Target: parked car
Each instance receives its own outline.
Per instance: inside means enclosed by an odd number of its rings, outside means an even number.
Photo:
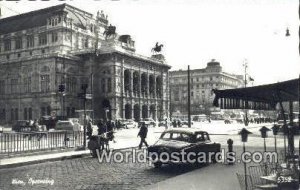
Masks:
[[[84,129],[84,126],[79,123],[79,118],[68,118],[68,120],[73,122],[73,124],[77,126],[80,130],[81,131],[85,130]]]
[[[74,124],[72,121],[68,120],[66,121],[59,121],[56,123],[55,130],[73,131],[79,131],[81,130],[79,125]]]
[[[184,125],[188,125],[188,121],[186,120],[184,120],[180,122],[182,123],[180,124]],[[193,125],[193,121],[191,121],[191,125]]]
[[[30,121],[26,120],[17,120],[12,126],[12,131],[19,132],[24,132],[31,131],[32,129],[31,125],[32,126],[31,124],[30,126]]]
[[[231,124],[233,122],[231,120],[227,119],[225,119],[224,122],[226,124]]]
[[[300,134],[299,122],[298,118],[297,118],[293,120],[293,129],[292,127],[293,131],[292,130],[293,134]],[[283,125],[284,127],[284,122],[283,120],[279,120],[277,123],[279,127],[279,132],[284,133],[284,129]],[[290,126],[290,121],[288,120],[286,121],[288,126]]]
[[[158,122],[158,126],[161,127],[166,127],[167,124],[170,125],[170,121],[162,120]]]
[[[135,121],[131,119],[127,119],[123,121],[124,128],[128,129],[129,128],[134,128],[138,127],[137,121],[136,123]]]
[[[146,118],[142,119],[139,123],[139,127],[142,123],[144,123],[148,126],[152,126],[153,127],[157,126],[157,125],[156,121],[151,118]]]
[[[0,133],[3,133],[4,127],[0,126]]]
[[[39,120],[39,124],[41,125],[45,125],[47,129],[47,130],[54,129],[55,127],[56,121],[57,123],[57,119],[58,118],[47,115],[44,115],[46,116],[41,116],[41,118]]]
[[[210,151],[215,154],[221,151],[221,146],[219,143],[211,142],[210,138],[208,133],[194,128],[172,128],[174,129],[165,130],[162,134],[158,141],[153,145],[148,148],[148,158],[153,162],[155,167],[159,167],[163,164],[184,162],[182,155],[183,156],[192,153],[196,155],[201,152],[205,153],[207,157]],[[170,160],[161,160],[163,156],[161,154],[163,153],[169,155]],[[176,159],[170,155],[175,153],[179,156]],[[212,163],[216,161],[216,158],[212,155],[211,159]],[[204,161],[209,161],[208,159]]]

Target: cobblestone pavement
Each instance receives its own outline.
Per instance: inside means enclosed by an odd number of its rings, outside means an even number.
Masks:
[[[168,178],[191,171],[199,167],[191,165],[180,165],[172,166],[166,165],[160,169],[156,169],[147,163],[132,163],[131,160],[127,163],[108,163],[104,162],[100,163],[97,158],[87,157],[83,157],[83,158],[69,159],[61,161],[42,163],[38,164],[0,170],[0,190],[21,189],[55,189],[59,190],[66,189],[74,190],[101,189],[101,190],[110,189],[116,190],[120,189],[136,189],[139,187],[159,182]],[[40,184],[33,184],[30,182],[36,182]],[[47,181],[35,181],[37,180],[49,180]],[[49,184],[54,181],[53,185]],[[43,185],[42,182],[48,183]],[[124,156],[126,154],[122,152]],[[25,184],[19,184],[23,182]]]

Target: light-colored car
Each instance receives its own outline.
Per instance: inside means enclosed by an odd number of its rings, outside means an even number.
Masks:
[[[68,120],[73,122],[74,125],[77,125],[80,129],[80,131],[83,131],[84,130],[84,126],[79,123],[79,118],[69,118]]]
[[[59,121],[56,123],[55,130],[59,130],[72,131],[79,131],[81,130],[79,124],[78,126],[75,122],[75,125],[72,121],[68,120],[66,121]]]
[[[125,128],[137,128],[138,126],[137,122],[135,122],[135,121],[131,119],[126,119],[128,120],[124,120],[123,123]]]
[[[4,133],[3,132],[4,127],[0,126],[0,133]]]
[[[145,125],[154,127],[158,125],[156,121],[151,118],[146,118],[142,119],[139,123],[139,124],[144,123],[145,123]]]

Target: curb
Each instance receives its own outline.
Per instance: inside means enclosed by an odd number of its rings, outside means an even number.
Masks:
[[[24,162],[15,163],[3,165],[0,165],[0,169],[4,169],[18,167],[24,166],[37,164],[47,162],[61,161],[69,159],[80,158],[85,157],[91,154],[83,152],[82,154],[72,155],[67,155],[59,157],[53,158],[40,159]],[[112,149],[114,151],[124,150],[129,149],[136,148],[136,146],[134,147],[128,147],[124,148]],[[0,162],[1,164],[1,159]],[[74,152],[76,152],[75,150]]]

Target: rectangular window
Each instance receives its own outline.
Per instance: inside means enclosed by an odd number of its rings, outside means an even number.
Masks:
[[[15,49],[22,49],[22,37],[19,37],[15,39]]]
[[[58,40],[58,36],[57,32],[52,32],[52,36],[51,34],[52,38],[52,42],[57,42]]]
[[[67,79],[67,84],[66,88],[68,92],[76,92],[77,85],[77,81],[75,77],[70,77],[68,78]]]
[[[41,75],[41,92],[49,92],[50,90],[50,76],[48,75]]]
[[[27,37],[27,48],[34,47],[34,36],[32,35],[28,36]]]
[[[89,41],[87,37],[84,42],[84,47],[87,48],[88,48]]]
[[[173,97],[174,95],[174,101],[179,101],[179,91],[174,91]]]
[[[105,85],[106,87],[105,83],[105,79],[101,79],[101,86],[102,92],[106,92],[106,90]]]
[[[41,114],[42,116],[46,115],[46,107],[41,107]]]
[[[24,79],[24,92],[26,93],[31,92],[31,77],[28,77]]]
[[[32,118],[32,108],[28,108],[28,119],[31,120]]]
[[[4,109],[2,109],[0,113],[0,120],[6,120],[6,110]]]
[[[28,119],[27,116],[28,118],[27,108],[24,108],[24,119],[27,120]]]
[[[14,109],[12,107],[11,112],[11,120],[15,120],[14,115]]]
[[[5,94],[5,80],[0,80],[0,94]]]
[[[39,34],[39,45],[46,45],[47,43],[47,34],[45,33],[41,33],[43,34]]]
[[[18,79],[11,79],[11,93],[17,93],[18,91]]]
[[[5,40],[4,43],[4,51],[10,51],[11,49],[11,40]]]
[[[111,78],[108,78],[107,84],[108,92],[111,92]]]

